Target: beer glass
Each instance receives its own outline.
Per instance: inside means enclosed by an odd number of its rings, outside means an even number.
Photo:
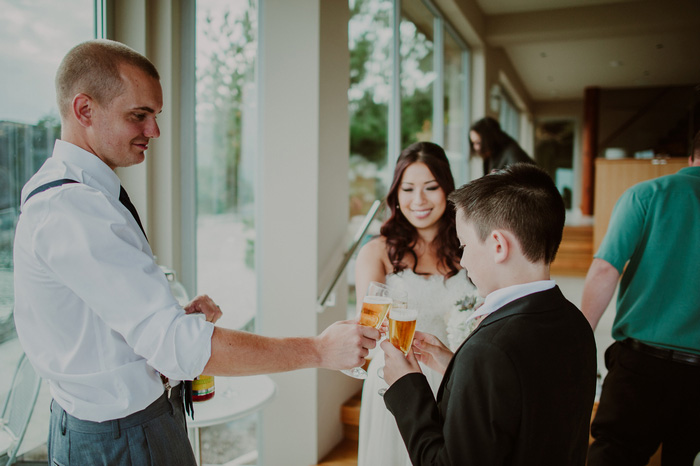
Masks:
[[[417,310],[413,309],[392,308],[389,315],[389,339],[393,346],[401,350],[406,356],[411,348],[416,327],[417,315]],[[378,390],[378,395],[383,396],[387,389],[383,388]],[[383,368],[380,368],[381,372],[379,376],[383,378]]]
[[[390,288],[384,284],[377,282],[370,282],[367,292],[363,300],[362,309],[358,318],[358,323],[361,325],[379,328],[384,320],[392,305],[392,297]],[[358,379],[365,379],[368,373],[360,366],[340,371],[345,374]]]

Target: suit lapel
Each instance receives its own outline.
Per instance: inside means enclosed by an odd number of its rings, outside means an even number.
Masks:
[[[437,402],[440,403],[446,382],[449,380],[455,359],[457,355],[469,340],[475,336],[480,331],[492,324],[503,319],[519,314],[537,313],[549,310],[555,304],[559,304],[564,297],[556,284],[553,288],[521,297],[507,304],[488,315],[468,337],[464,341],[455,352],[447,367],[439,388],[437,395]]]

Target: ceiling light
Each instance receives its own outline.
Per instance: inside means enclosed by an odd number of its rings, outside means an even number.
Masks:
[[[614,68],[623,66],[623,62],[619,60],[613,60],[609,62],[610,66]]]
[[[541,52],[540,55],[541,58],[545,58],[547,57],[547,53],[545,52]]]

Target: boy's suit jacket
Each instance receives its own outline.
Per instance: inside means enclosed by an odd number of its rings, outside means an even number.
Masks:
[[[596,351],[592,329],[580,311],[562,295],[558,287],[523,297],[507,304],[487,317],[459,348],[448,366],[435,401],[423,374],[408,374],[393,384],[383,397],[387,406],[394,415],[414,466],[423,465],[460,465],[493,466],[499,465],[550,466],[584,465],[587,451],[589,426],[596,385]]]

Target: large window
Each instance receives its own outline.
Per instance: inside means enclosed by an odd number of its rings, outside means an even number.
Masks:
[[[468,103],[467,98],[468,83],[469,57],[467,49],[461,45],[461,41],[450,31],[446,31],[444,38],[444,134],[443,144],[450,163],[456,186],[460,186],[468,181],[467,160],[465,156],[469,152],[468,137]]]
[[[364,215],[375,200],[386,195],[386,174],[391,168],[387,160],[395,160],[387,154],[389,123],[389,104],[391,97],[392,20],[393,10],[393,2],[389,0],[350,0],[351,17],[349,23],[350,73],[349,105],[350,117],[350,217]]]
[[[433,88],[436,77],[433,54],[433,33],[434,19],[432,14],[420,0],[401,0],[400,43],[401,118],[401,149],[415,142],[422,141],[435,141],[433,134]]]
[[[60,135],[60,120],[55,98],[54,75],[62,58],[75,44],[94,38],[96,29],[94,0],[36,1],[24,1],[0,0],[0,103],[0,372],[5,376],[0,379],[0,399],[4,399],[10,384],[10,379],[22,350],[16,337],[12,313],[14,306],[12,252],[15,228],[19,213],[21,188],[52,153],[54,142]],[[48,425],[48,391],[42,390],[38,403],[43,411],[32,418],[21,448],[29,450],[24,459],[46,462],[45,442]]]
[[[520,113],[510,97],[506,92],[502,91],[500,106],[499,119],[502,129],[517,141],[520,135]]]
[[[11,313],[14,305],[12,253],[14,230],[19,213],[21,188],[51,154],[55,140],[60,134],[60,121],[55,99],[54,76],[60,61],[70,48],[78,43],[95,37],[94,0],[80,0],[24,2],[0,0],[0,82],[0,162],[0,342],[6,336],[13,335]]]
[[[196,57],[197,79],[196,127],[197,139],[197,289],[205,292],[226,309],[236,310],[224,316],[226,327],[241,328],[253,320],[256,310],[255,294],[256,286],[254,264],[254,201],[257,111],[256,102],[255,72],[257,24],[255,2],[251,0],[226,1],[200,0],[197,4],[197,52]]]
[[[350,76],[349,105],[350,109],[350,232],[352,237],[375,200],[384,198],[392,179],[395,161],[402,149],[417,141],[430,141],[442,145],[448,156],[457,187],[469,180],[468,147],[469,108],[468,93],[468,48],[430,0],[349,0],[351,18],[349,22]],[[353,264],[351,260],[348,275],[350,289],[349,316],[354,314],[354,285]],[[379,213],[364,240],[378,233],[378,227],[383,217]]]
[[[197,244],[196,248],[197,290],[211,296],[225,311],[219,323],[222,327],[254,330],[254,320],[257,308],[256,300],[254,195],[257,121],[255,72],[257,41],[257,8],[254,0],[199,0],[196,4],[196,224]],[[252,415],[237,422],[201,429],[203,464],[222,464],[244,458],[255,462],[257,447],[256,441],[257,415]]]
[[[468,113],[468,51],[465,45],[431,2],[422,0],[349,0],[351,17],[349,22],[350,74],[349,107],[350,115],[350,217],[363,216],[375,200],[384,197],[392,176],[394,162],[403,148],[416,141],[432,141],[444,146],[449,158],[457,185],[467,182],[469,176],[467,159],[468,149],[467,138],[469,122]]]

